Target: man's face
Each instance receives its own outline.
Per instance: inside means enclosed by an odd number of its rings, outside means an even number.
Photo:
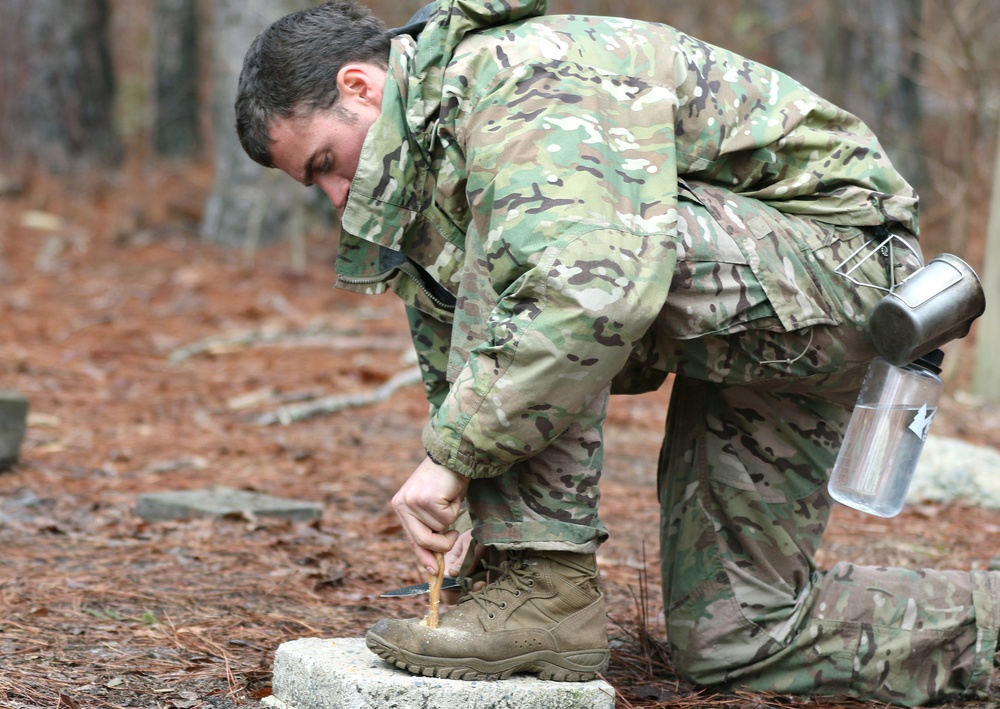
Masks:
[[[274,166],[307,186],[318,185],[339,210],[345,206],[351,184],[357,170],[362,146],[368,131],[380,114],[382,90],[385,74],[371,65],[353,65],[363,67],[353,73],[348,67],[341,71],[344,81],[337,104],[330,109],[318,110],[305,117],[290,117],[275,120],[270,129],[272,162]]]

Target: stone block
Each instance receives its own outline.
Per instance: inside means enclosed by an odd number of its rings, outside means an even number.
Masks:
[[[204,490],[170,491],[140,495],[137,499],[136,514],[146,521],[152,522],[222,516],[244,513],[262,517],[266,516],[286,518],[296,521],[307,521],[321,517],[323,506],[318,503],[278,498],[269,495],[221,487]]]
[[[907,503],[914,504],[932,502],[945,504],[960,501],[987,508],[1000,509],[1000,477],[996,473],[1000,465],[1000,452],[996,447],[973,444],[959,439],[932,435],[927,438],[915,471],[907,496]]]
[[[602,680],[587,682],[556,682],[520,674],[503,681],[469,681],[432,678],[414,675],[392,666],[369,651],[361,638],[331,639],[306,638],[281,644],[276,650],[273,671],[273,695],[263,701],[264,706],[274,709],[613,709],[615,693],[611,685]]]
[[[20,448],[26,429],[29,404],[27,398],[18,392],[0,390],[0,470],[5,470],[14,464],[19,458]]]

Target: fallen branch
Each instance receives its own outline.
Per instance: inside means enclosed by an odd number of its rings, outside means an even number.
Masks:
[[[294,333],[284,330],[274,329],[249,331],[225,335],[211,336],[174,350],[169,356],[170,364],[176,364],[192,356],[204,353],[212,353],[220,351],[230,351],[255,344],[266,343],[273,343],[280,340],[293,339],[316,335],[322,329],[312,326]]]
[[[404,350],[407,342],[400,338],[372,337],[356,336],[337,333],[323,326],[312,326],[299,330],[260,330],[209,337],[177,349],[169,355],[170,364],[176,364],[190,357],[201,354],[220,354],[236,352],[256,345],[283,346],[317,346],[341,349]]]
[[[420,382],[421,378],[419,367],[414,367],[398,373],[375,389],[358,393],[325,397],[313,402],[288,406],[263,414],[255,419],[254,423],[264,426],[278,423],[285,425],[349,408],[354,408],[373,404],[385,400],[398,389]]]

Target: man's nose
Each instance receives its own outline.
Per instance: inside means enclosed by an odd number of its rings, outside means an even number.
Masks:
[[[338,209],[343,209],[346,203],[350,187],[350,181],[339,177],[331,176],[322,178],[317,181],[321,189],[328,197],[333,204]]]

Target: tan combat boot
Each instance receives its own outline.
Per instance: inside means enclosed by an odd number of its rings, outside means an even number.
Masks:
[[[504,679],[517,672],[537,673],[541,678],[562,681],[588,681],[607,668],[609,655],[603,594],[599,590],[595,554],[528,550],[507,552],[507,561],[501,566],[499,578],[481,590],[466,594],[455,608],[441,615],[437,629],[431,629],[418,620],[382,619],[367,633],[367,646],[378,656],[412,673],[451,679]]]

